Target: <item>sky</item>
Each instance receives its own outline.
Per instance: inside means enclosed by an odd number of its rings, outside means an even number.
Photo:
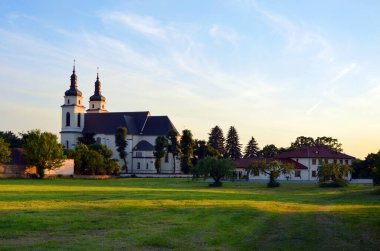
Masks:
[[[87,102],[94,91],[97,69],[102,83],[102,94],[107,98],[107,111],[150,111],[152,115],[168,115],[178,130],[190,129],[196,139],[207,139],[211,128],[218,124],[226,134],[231,125],[237,129],[243,149],[253,135],[261,148],[268,144],[274,144],[278,147],[286,147],[299,136],[330,136],[341,141],[345,153],[361,158],[380,149],[380,19],[380,1],[320,0],[316,1],[286,0],[245,0],[205,0],[183,1],[171,0],[75,1],[1,0],[0,8],[0,131],[8,130],[20,132],[37,128],[59,134],[61,127],[61,107],[64,93],[69,87],[74,58],[78,80],[78,86]]]

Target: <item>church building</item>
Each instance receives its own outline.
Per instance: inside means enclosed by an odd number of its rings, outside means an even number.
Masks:
[[[123,127],[127,128],[127,165],[128,173],[133,174],[153,174],[157,172],[154,164],[155,158],[153,154],[155,141],[158,136],[166,136],[170,130],[176,130],[168,116],[152,116],[149,111],[135,112],[108,112],[106,109],[106,99],[101,93],[101,84],[98,73],[97,75],[94,94],[89,98],[89,109],[86,110],[83,101],[82,92],[78,89],[77,78],[74,64],[70,87],[65,93],[64,100],[62,107],[62,117],[61,142],[67,150],[74,149],[83,133],[94,133],[96,142],[107,146],[113,153],[113,158],[118,159],[121,166],[123,165],[123,161],[119,158],[119,154],[116,149],[115,140],[115,135],[117,127]],[[176,173],[180,173],[180,163],[178,159],[175,159],[175,164],[171,153],[162,159],[161,168],[161,173],[171,174]]]

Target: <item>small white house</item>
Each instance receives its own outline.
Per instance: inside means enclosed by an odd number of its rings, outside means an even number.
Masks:
[[[262,158],[246,159],[240,159],[235,161],[235,165],[238,170],[241,170],[248,167],[253,161],[271,161],[276,160],[287,163],[291,163],[295,166],[295,170],[288,174],[281,174],[278,180],[283,180],[318,181],[318,167],[324,163],[337,163],[351,165],[354,157],[346,154],[333,151],[326,147],[314,146],[312,147],[305,147],[291,151],[284,152],[279,154],[274,158],[266,159]],[[258,180],[269,179],[268,175],[261,173],[251,173],[249,175],[249,180]],[[351,172],[347,177],[349,181],[351,178]]]

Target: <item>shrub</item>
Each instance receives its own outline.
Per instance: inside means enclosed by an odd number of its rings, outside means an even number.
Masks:
[[[212,187],[222,187],[223,185],[223,183],[219,181],[215,181],[214,183],[211,183],[207,186]]]
[[[348,185],[348,181],[343,179],[336,179],[338,180],[327,182],[323,182],[319,183],[319,186],[322,187],[344,187]]]

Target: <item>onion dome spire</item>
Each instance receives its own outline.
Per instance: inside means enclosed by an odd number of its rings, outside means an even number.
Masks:
[[[95,83],[95,89],[94,96],[93,94],[90,98],[90,101],[105,101],[105,97],[101,95],[101,83],[99,79],[99,66],[97,69],[97,77]]]
[[[74,58],[73,72],[70,78],[71,82],[70,87],[70,89],[65,92],[65,96],[82,96],[82,92],[77,89],[77,76],[75,72],[75,60]]]

